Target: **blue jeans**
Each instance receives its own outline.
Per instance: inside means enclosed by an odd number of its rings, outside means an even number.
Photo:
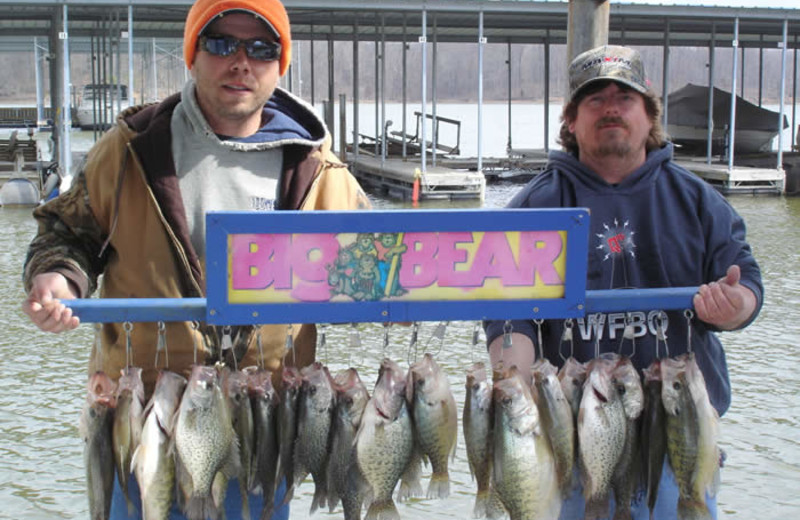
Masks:
[[[129,496],[134,506],[134,511],[133,515],[128,514],[127,505],[118,481],[115,476],[114,490],[112,498],[110,520],[137,520],[142,518],[140,491],[134,475],[131,473],[129,481]],[[232,479],[229,483],[224,506],[226,520],[259,520],[263,506],[263,497],[259,495],[249,494],[249,506],[251,515],[251,519],[242,519],[241,498],[238,479]],[[285,491],[285,486],[283,480],[276,492],[275,500],[276,508],[271,520],[289,520],[289,505],[278,506],[282,503]],[[173,503],[169,518],[171,520],[185,520],[185,516],[181,512],[176,503]]]
[[[673,473],[667,462],[665,462],[658,490],[657,501],[652,515],[655,520],[677,520],[678,487]],[[563,502],[559,520],[574,520],[583,519],[585,515],[585,503],[582,493],[582,486],[578,485],[573,491],[572,495]],[[634,497],[632,501],[632,520],[650,520],[650,513],[646,502],[645,489],[641,489]],[[718,519],[716,497],[706,496],[706,503],[714,520]],[[612,492],[611,494],[609,518],[613,518],[615,505]]]

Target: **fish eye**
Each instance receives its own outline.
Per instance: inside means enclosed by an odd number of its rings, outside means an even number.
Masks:
[[[681,384],[680,382],[674,382],[673,385],[673,389],[677,391],[681,390],[682,385]]]
[[[617,390],[619,394],[624,395],[626,392],[626,388],[624,385],[620,384],[618,385],[617,386]]]

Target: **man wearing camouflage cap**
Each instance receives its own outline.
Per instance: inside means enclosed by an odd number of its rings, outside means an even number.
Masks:
[[[586,290],[635,288],[700,287],[693,301],[695,315],[690,321],[681,310],[599,314],[568,323],[550,319],[539,326],[530,320],[511,321],[512,347],[503,349],[504,321],[486,322],[485,327],[492,362],[528,368],[534,362],[534,338],[541,337],[544,356],[559,367],[570,352],[580,363],[595,358],[595,350],[626,354],[640,371],[665,354],[666,337],[672,357],[694,350],[712,405],[721,416],[730,405],[731,391],[724,351],[715,331],[742,329],[755,319],[763,302],[762,275],[746,241],[744,221],[720,194],[702,180],[673,162],[673,148],[662,131],[660,102],[649,86],[640,54],[635,49],[610,45],[592,49],[577,56],[569,67],[569,93],[562,114],[560,138],[564,151],[551,151],[547,168],[516,194],[507,207],[541,208],[586,207],[592,212]],[[675,479],[665,465],[652,518],[676,519],[678,494]],[[586,510],[581,489],[563,502],[561,519],[625,517],[608,510]],[[651,518],[643,492],[638,492],[630,502],[617,507],[631,508],[634,520]],[[716,519],[716,500],[709,494],[706,501],[712,516]]]

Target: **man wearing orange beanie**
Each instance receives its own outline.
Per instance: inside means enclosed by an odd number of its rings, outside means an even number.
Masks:
[[[291,35],[288,14],[279,0],[197,0],[188,13],[184,36],[184,56],[192,77],[181,91],[155,104],[133,107],[120,114],[114,126],[90,150],[69,191],[35,210],[40,229],[29,248],[24,275],[27,296],[21,307],[39,329],[56,333],[76,328],[80,322],[60,300],[89,297],[99,288],[100,298],[205,298],[205,216],[208,211],[341,210],[369,208],[369,201],[352,175],[331,151],[331,136],[312,106],[277,86],[291,63]],[[119,341],[131,341],[132,364],[141,368],[146,400],[152,395],[161,365],[154,365],[160,335],[167,333],[169,370],[189,378],[192,363],[212,364],[221,358],[231,367],[263,364],[279,382],[287,344],[293,344],[293,354],[284,361],[302,368],[315,360],[316,328],[313,324],[225,327],[170,322],[160,334],[157,323],[135,323],[132,332],[121,323],[105,323],[98,337],[101,348],[91,348],[90,374],[100,369],[115,380],[129,363]],[[136,470],[144,455],[117,473],[130,476],[124,491],[116,481],[113,496],[91,489],[91,518],[138,519],[145,508],[147,518],[165,518],[152,510],[167,507],[171,518],[245,518],[288,518],[288,507],[275,494],[260,481],[250,487],[241,472],[233,471],[242,461],[228,460],[218,469],[230,482],[223,502],[217,480],[202,490],[181,480],[174,486],[183,508],[158,500],[173,495],[169,490],[147,496],[152,482],[138,482],[134,476],[153,474]],[[192,455],[177,449],[176,464],[189,467],[181,457]]]

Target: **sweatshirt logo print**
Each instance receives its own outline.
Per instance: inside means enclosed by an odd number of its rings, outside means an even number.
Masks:
[[[629,223],[627,220],[621,227],[617,219],[615,219],[613,225],[603,224],[603,233],[595,234],[599,242],[597,249],[602,250],[605,254],[603,261],[626,254],[630,255],[631,258],[635,258],[635,250],[636,246],[633,240],[635,232],[629,228]]]

